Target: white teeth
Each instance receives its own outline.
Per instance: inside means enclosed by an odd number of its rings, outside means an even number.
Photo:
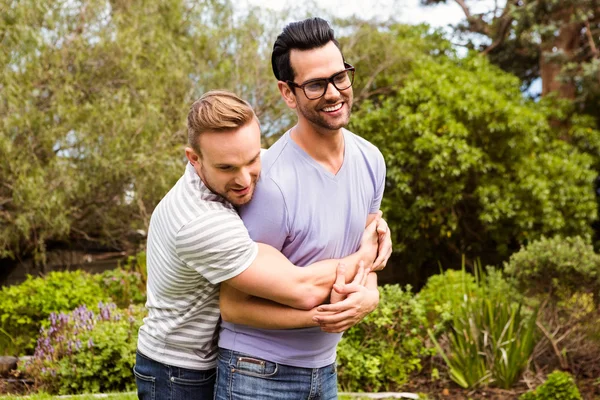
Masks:
[[[340,103],[336,105],[331,107],[327,107],[323,108],[323,111],[330,112],[336,111],[342,108],[343,103]]]

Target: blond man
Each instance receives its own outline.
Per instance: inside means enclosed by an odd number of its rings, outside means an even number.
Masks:
[[[251,107],[235,95],[225,91],[210,91],[192,105],[188,117],[188,146],[185,151],[188,162],[183,175],[153,211],[148,234],[147,253],[148,280],[146,305],[148,314],[139,333],[137,358],[134,369],[139,399],[213,399],[219,317],[219,284],[223,282],[250,295],[290,307],[284,318],[270,316],[266,305],[262,317],[254,318],[258,326],[289,327],[290,321],[299,326],[319,326],[312,318],[320,314],[314,309],[328,298],[334,281],[344,272],[343,280],[350,281],[357,275],[359,280],[365,273],[358,263],[372,266],[378,250],[377,222],[369,225],[365,231],[359,251],[341,260],[325,260],[299,269],[272,247],[253,242],[235,208],[251,201],[261,168],[259,123]],[[346,269],[337,268],[342,261]]]

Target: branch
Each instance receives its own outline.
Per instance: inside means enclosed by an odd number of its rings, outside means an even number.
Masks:
[[[590,47],[592,51],[594,57],[598,57],[599,53],[594,41],[591,31],[591,28],[588,20],[585,21],[586,31],[586,35],[588,39]]]
[[[562,355],[556,343],[553,339],[552,336],[539,321],[536,321],[536,324],[538,327],[543,333],[551,344],[556,355],[558,359],[562,369],[564,370],[568,369],[568,364]]]
[[[469,20],[473,17],[472,16],[469,9],[464,0],[455,0],[456,2],[463,10],[468,21]]]
[[[500,29],[498,33],[498,37],[494,40],[492,44],[485,49],[481,54],[486,55],[488,54],[503,43],[506,37],[513,20],[513,18],[503,14],[502,19]]]

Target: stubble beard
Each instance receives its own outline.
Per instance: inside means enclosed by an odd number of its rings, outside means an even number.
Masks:
[[[339,96],[341,97],[334,102],[320,103],[315,107],[310,107],[305,104],[299,104],[298,108],[303,117],[317,127],[332,131],[336,131],[346,126],[349,122],[353,100],[352,96]],[[346,116],[339,122],[333,123],[327,120],[327,117],[321,114],[319,110],[328,105],[332,105],[338,103],[340,100],[344,102],[344,107],[347,107]]]

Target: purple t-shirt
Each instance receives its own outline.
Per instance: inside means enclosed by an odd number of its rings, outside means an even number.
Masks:
[[[335,176],[319,164],[295,143],[288,132],[277,141],[262,157],[262,172],[251,203],[240,210],[240,214],[253,240],[271,245],[282,252],[296,266],[305,266],[320,260],[344,257],[358,250],[368,215],[379,210],[385,183],[385,163],[380,151],[370,143],[344,129],[345,151],[343,165]],[[319,368],[334,363],[336,354],[336,346],[342,334],[324,333],[318,327],[287,330],[269,330],[222,322],[219,343],[220,347],[241,352],[274,362],[298,367]]]

